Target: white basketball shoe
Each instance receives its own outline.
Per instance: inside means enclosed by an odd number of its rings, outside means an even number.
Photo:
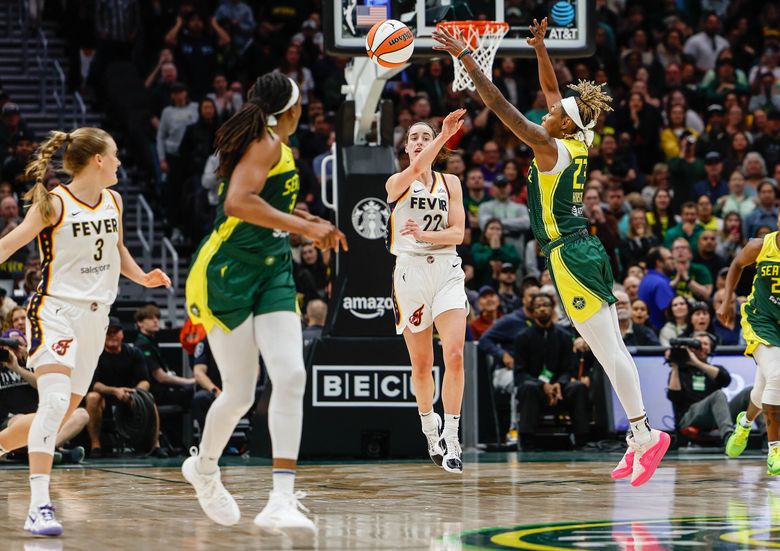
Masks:
[[[280,531],[297,541],[315,539],[318,531],[315,524],[303,513],[310,511],[298,501],[306,496],[306,492],[285,493],[277,491],[271,491],[266,506],[254,519],[254,524],[262,529],[270,531]]]
[[[428,432],[424,430],[423,431],[427,441],[429,454],[432,461],[438,466],[442,467],[444,452],[440,444],[442,427],[442,421],[440,416],[435,412],[430,414],[433,415],[436,423],[435,429]]]
[[[222,484],[219,467],[213,474],[201,474],[197,468],[198,461],[197,448],[193,447],[190,451],[192,455],[183,462],[181,470],[184,477],[195,489],[199,503],[203,511],[210,519],[219,524],[225,526],[235,525],[240,519],[240,510],[235,500]]]

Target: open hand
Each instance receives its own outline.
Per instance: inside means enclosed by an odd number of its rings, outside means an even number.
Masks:
[[[145,276],[142,283],[144,287],[150,288],[161,287],[169,288],[171,285],[171,281],[168,275],[159,269],[155,269],[144,275]]]
[[[527,39],[527,44],[533,47],[542,46],[544,45],[544,38],[546,34],[547,28],[547,18],[545,17],[540,23],[534,18],[533,25],[529,26],[532,36]]]
[[[462,39],[462,35],[458,31],[458,37],[454,36],[445,29],[441,28],[441,29],[438,28],[432,32],[432,36],[437,43],[433,47],[434,50],[443,50],[449,52],[453,57],[457,57],[467,46],[466,42]]]
[[[457,109],[446,116],[443,121],[441,133],[448,137],[455,135],[463,125],[464,121],[460,118],[466,113],[466,109]]]

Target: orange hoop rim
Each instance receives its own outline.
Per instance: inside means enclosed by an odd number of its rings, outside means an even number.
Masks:
[[[480,20],[463,20],[459,21],[444,21],[436,24],[437,28],[444,28],[450,30],[450,28],[456,28],[462,31],[466,31],[473,27],[479,35],[483,35],[489,30],[488,27],[498,27],[499,30],[508,31],[510,25],[506,22]]]

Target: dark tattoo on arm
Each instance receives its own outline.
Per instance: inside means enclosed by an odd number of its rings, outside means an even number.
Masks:
[[[533,123],[525,117],[502,95],[500,91],[482,71],[473,59],[467,70],[480,96],[485,103],[499,118],[506,125],[522,140],[533,147],[535,145],[542,145],[550,142],[550,137],[547,131],[541,126]]]

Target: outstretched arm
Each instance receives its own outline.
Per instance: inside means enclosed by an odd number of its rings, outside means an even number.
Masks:
[[[545,17],[540,24],[535,18],[530,30],[533,36],[527,39],[527,43],[534,48],[538,64],[538,74],[541,87],[545,97],[548,109],[551,109],[554,104],[562,99],[555,72],[544,42],[544,38],[547,30],[547,18]]]
[[[483,72],[472,56],[467,54],[462,56],[460,60],[474,83],[477,91],[483,101],[515,135],[533,149],[539,170],[551,170],[556,165],[558,153],[555,141],[549,134],[545,128],[530,121],[514,106],[503,96],[499,90]],[[433,49],[445,50],[457,58],[467,48],[466,43],[448,33],[445,29],[434,31],[433,37],[438,43]]]

